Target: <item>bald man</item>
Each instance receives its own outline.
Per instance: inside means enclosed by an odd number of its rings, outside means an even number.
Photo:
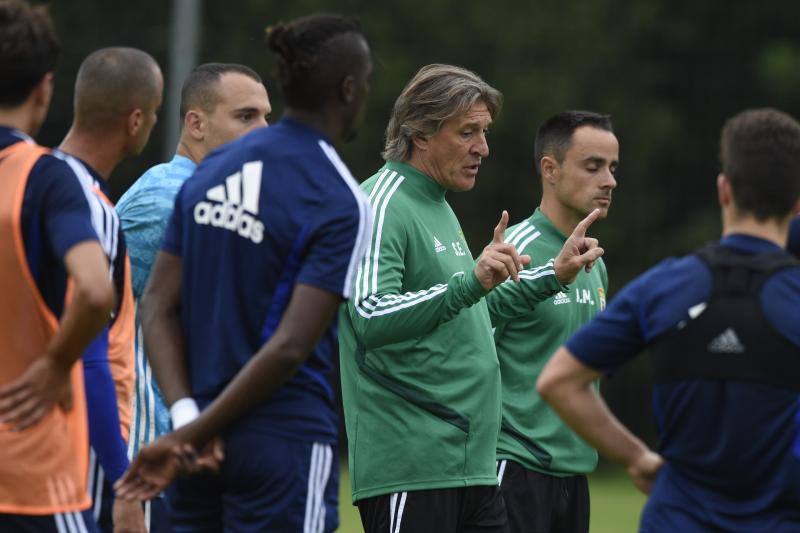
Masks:
[[[149,54],[134,48],[115,47],[96,50],[84,60],[77,75],[74,98],[74,122],[55,155],[69,163],[86,191],[91,191],[90,204],[97,223],[96,229],[109,260],[117,297],[116,307],[107,326],[88,348],[83,356],[91,449],[88,488],[93,501],[94,516],[102,530],[145,531],[143,507],[119,500],[114,501],[111,486],[128,467],[127,447],[135,373],[134,368],[134,304],[131,280],[131,269],[119,220],[109,199],[108,178],[121,160],[141,153],[157,120],[157,111],[162,101],[163,79],[158,64]]]
[[[170,162],[157,165],[146,171],[119,201],[117,208],[132,258],[133,290],[137,302],[143,293],[179,189],[201,161],[214,149],[254,129],[266,126],[271,107],[266,90],[258,74],[246,66],[235,64],[209,63],[196,67],[185,80],[181,96],[181,111],[182,129],[176,153]],[[141,447],[170,430],[172,425],[179,425],[171,417],[160,392],[154,380],[140,335],[136,334],[136,384],[134,397],[132,431],[128,449],[129,457],[133,457]],[[145,503],[146,516],[151,532],[167,529],[167,518],[162,497]],[[140,326],[137,317],[137,333]]]

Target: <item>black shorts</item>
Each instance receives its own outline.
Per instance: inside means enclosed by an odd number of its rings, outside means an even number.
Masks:
[[[359,500],[357,503],[365,533],[508,533],[506,511],[502,496],[498,486],[476,486],[455,488],[413,491],[389,494]]]
[[[91,510],[62,513],[55,515],[34,515],[0,514],[0,530],[4,533],[101,533],[93,518]]]
[[[583,475],[564,477],[551,476],[527,469],[510,460],[500,460],[498,464],[498,478],[506,506],[511,533],[588,533],[589,527],[590,504],[587,477]]]

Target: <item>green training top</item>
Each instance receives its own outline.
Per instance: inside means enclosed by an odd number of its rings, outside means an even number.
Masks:
[[[560,292],[553,298],[538,305],[516,285],[506,282],[491,293],[486,299],[495,329],[494,339],[501,368],[503,408],[501,430],[497,451],[497,460],[512,460],[531,470],[557,476],[591,473],[597,465],[597,452],[575,434],[539,396],[535,387],[536,381],[544,366],[556,350],[574,333],[605,307],[608,280],[605,266],[601,258],[589,274],[582,270],[567,292]],[[540,264],[557,255],[567,239],[538,208],[531,217],[507,230],[505,241],[515,244],[519,253],[531,255],[531,264]]]
[[[409,165],[391,160],[376,174],[362,184],[375,213],[372,240],[358,273],[352,300],[341,310],[339,328],[342,393],[349,446],[349,465],[354,501],[391,492],[497,484],[495,464],[501,410],[500,373],[483,289],[473,272],[474,261],[455,215],[445,199],[445,190],[430,178]],[[534,287],[540,301],[556,293],[561,287],[550,268],[550,273],[525,283]]]

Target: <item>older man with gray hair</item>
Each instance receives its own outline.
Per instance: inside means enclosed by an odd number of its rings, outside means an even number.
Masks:
[[[343,398],[349,444],[349,465],[353,494],[366,532],[506,532],[506,512],[495,472],[495,451],[501,415],[500,374],[484,295],[506,280],[531,284],[531,298],[541,301],[555,294],[603,252],[594,240],[584,238],[588,218],[569,240],[555,261],[537,271],[538,275],[521,279],[519,273],[531,257],[518,255],[513,245],[502,242],[509,216],[504,210],[491,242],[475,262],[457,220],[444,195],[473,189],[482,159],[489,155],[486,130],[500,112],[503,96],[474,73],[456,66],[433,64],[420,69],[396,100],[386,134],[385,165],[362,185],[375,212],[372,238],[356,279],[353,298],[340,314],[340,349]]]

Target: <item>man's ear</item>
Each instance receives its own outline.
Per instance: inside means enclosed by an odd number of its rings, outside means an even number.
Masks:
[[[137,108],[130,112],[128,116],[127,123],[127,129],[128,135],[132,137],[137,135],[143,125],[144,119],[143,121],[144,114],[141,109]]]
[[[188,110],[184,118],[184,130],[196,141],[203,141],[206,133],[206,124],[205,115],[195,110]]]
[[[49,107],[49,106],[53,92],[53,72],[47,72],[33,90],[33,97],[36,105],[39,106]]]
[[[425,137],[417,135],[412,136],[412,141],[414,145],[414,148],[423,152],[428,150],[429,139]]]
[[[547,155],[542,157],[541,161],[539,162],[542,179],[548,183],[553,184],[558,180],[558,171],[560,166],[556,160],[551,156]]]
[[[717,175],[717,183],[718,201],[721,207],[727,207],[732,204],[733,197],[730,182],[723,172]]]
[[[342,80],[340,84],[340,97],[343,102],[348,105],[352,104],[355,98],[356,94],[356,84],[354,76],[348,73]]]

